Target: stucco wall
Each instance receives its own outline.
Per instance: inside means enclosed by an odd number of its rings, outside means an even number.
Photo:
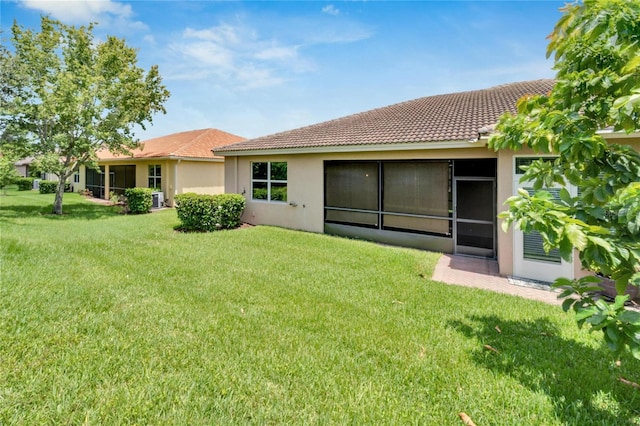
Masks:
[[[224,192],[224,181],[225,173],[223,160],[207,161],[164,159],[140,159],[120,161],[104,161],[99,163],[100,166],[110,167],[118,165],[136,165],[135,186],[144,188],[148,187],[149,165],[159,164],[161,168],[161,188],[167,203],[173,206],[174,195],[187,192],[194,192],[204,194],[218,194]],[[86,188],[86,166],[80,166],[80,183],[74,185],[75,190]]]
[[[18,174],[22,177],[28,177],[28,170],[29,166],[27,165],[21,165],[19,166],[15,166],[15,168]]]
[[[509,197],[513,195],[513,180],[514,156],[512,151],[503,150],[498,152],[497,168],[497,195],[496,199],[497,203],[497,212],[499,213],[506,210],[505,202]],[[502,221],[498,218],[497,225],[497,257],[500,275],[509,275],[513,274],[513,254],[514,250],[513,243],[514,239],[513,230],[509,229],[506,233],[502,229]],[[530,153],[526,151],[522,154]]]
[[[176,180],[174,183],[176,190],[176,194],[191,192],[202,194],[217,194],[224,193],[224,163],[222,160],[217,162],[207,162],[187,161],[183,160],[176,163],[177,171]]]
[[[136,165],[135,186],[144,188],[148,187],[149,165],[159,164],[161,168],[161,188],[167,203],[173,206],[174,195],[186,192],[194,192],[204,194],[216,194],[224,192],[224,164],[220,159],[215,162],[166,159],[132,160],[113,162],[100,162],[99,166],[105,166],[105,173],[109,167],[119,165]],[[85,167],[81,166],[80,171],[81,184],[76,184],[78,189],[84,189],[86,185],[86,178]],[[105,193],[108,198],[109,189]]]
[[[304,154],[290,155],[225,157],[225,186],[226,192],[244,194],[247,200],[247,206],[242,219],[248,223],[271,225],[322,233],[324,229],[324,161],[335,160],[451,159],[476,158],[494,158],[498,155],[481,146],[477,148],[446,150],[428,150],[350,153]],[[288,203],[283,203],[251,200],[251,165],[252,161],[271,162],[287,161],[288,165]]]
[[[272,225],[315,232],[323,232],[323,158],[316,155],[295,155],[287,156],[237,157],[237,170],[234,157],[225,159],[229,169],[230,179],[225,176],[226,192],[239,193],[245,195],[247,203],[243,217],[243,221],[254,224],[263,224]],[[251,161],[273,162],[282,161],[287,161],[287,203],[279,202],[255,201],[251,200]]]
[[[514,182],[513,173],[515,165],[514,160],[514,156],[521,156],[536,155],[529,149],[524,149],[516,153],[506,150],[498,152],[497,191],[497,202],[498,212],[506,210],[504,203],[509,196],[513,195],[513,186]],[[498,224],[497,247],[498,247],[497,258],[499,265],[499,270],[502,275],[509,275],[513,274],[514,261],[513,257],[514,249],[514,234],[511,228],[506,233],[501,230],[501,222],[499,219]],[[640,138],[620,138],[620,134],[604,135],[611,143],[618,143],[632,146],[635,150],[640,151]],[[573,271],[574,277],[580,277],[589,273],[583,270],[576,251],[574,254]]]

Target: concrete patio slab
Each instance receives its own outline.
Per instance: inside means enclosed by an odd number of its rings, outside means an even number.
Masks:
[[[560,306],[562,301],[557,299],[558,292],[549,288],[545,289],[538,284],[533,283],[529,284],[525,281],[499,275],[497,261],[493,260],[456,255],[443,254],[436,265],[432,276],[433,280],[451,284],[483,289],[526,298]]]

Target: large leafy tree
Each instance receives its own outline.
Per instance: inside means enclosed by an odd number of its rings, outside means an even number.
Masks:
[[[4,193],[6,196],[6,187],[11,184],[20,177],[14,164],[15,160],[11,157],[0,153],[0,189],[4,189]]]
[[[133,133],[133,127],[151,124],[154,113],[165,112],[163,104],[169,96],[155,65],[147,72],[137,66],[137,51],[126,45],[124,40],[110,36],[103,41],[94,40],[93,25],[77,27],[65,25],[48,17],[42,17],[40,32],[22,28],[14,21],[10,39],[13,49],[3,46],[0,53],[0,131],[13,151],[35,156],[42,170],[58,175],[59,180],[52,212],[61,215],[65,181],[83,164],[94,164],[98,149],[107,148],[113,152],[127,153],[138,144]]]
[[[564,308],[574,310],[579,324],[589,323],[593,330],[603,330],[604,338],[612,350],[621,351],[627,346],[636,358],[640,358],[640,313],[627,310],[623,306],[628,297],[622,294],[627,285],[640,285],[640,155],[620,137],[606,142],[602,135],[607,132],[632,133],[640,130],[640,2],[624,0],[587,0],[566,6],[549,39],[547,55],[555,57],[556,83],[549,95],[525,97],[518,102],[518,114],[502,116],[489,144],[490,148],[519,150],[526,146],[537,153],[556,156],[554,161],[537,160],[527,169],[523,181],[533,181],[538,191],[533,196],[523,191],[508,200],[509,210],[501,214],[505,229],[514,224],[525,232],[538,231],[542,235],[545,249],[558,248],[563,258],[569,261],[576,249],[583,268],[614,279],[619,296],[611,303],[594,296],[596,279],[588,277],[577,280],[560,279],[554,284],[563,288]],[[578,187],[578,196],[572,196],[566,189],[560,192],[561,201],[555,201],[545,189],[555,185]]]

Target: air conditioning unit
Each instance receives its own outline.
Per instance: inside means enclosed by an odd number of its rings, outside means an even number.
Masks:
[[[163,207],[164,201],[164,197],[163,192],[152,192],[152,208],[156,208],[155,209]]]
[[[39,190],[40,181],[42,180],[38,179],[34,179],[33,182],[33,189],[35,190]]]

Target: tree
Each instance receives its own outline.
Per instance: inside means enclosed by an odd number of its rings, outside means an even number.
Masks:
[[[59,180],[52,213],[62,214],[62,204],[65,182],[81,165],[95,165],[96,151],[106,147],[112,152],[127,153],[139,144],[132,132],[134,124],[145,128],[156,112],[165,112],[163,105],[170,95],[163,85],[156,65],[147,72],[137,66],[137,51],[125,45],[124,40],[111,36],[100,42],[93,39],[93,25],[77,27],[65,25],[48,17],[41,17],[41,32],[23,29],[14,21],[11,39],[13,50],[3,47],[0,52],[0,130],[12,146],[12,150],[35,156],[44,171],[55,174]]]
[[[6,186],[14,183],[16,179],[20,177],[14,164],[15,161],[10,157],[0,153],[0,189],[4,189],[4,193],[6,196]]]
[[[530,195],[524,191],[508,200],[509,210],[500,214],[505,231],[510,225],[515,225],[525,232],[537,231],[541,233],[546,251],[557,247],[565,260],[570,260],[575,249],[583,268],[614,279],[618,295],[612,303],[594,296],[596,280],[593,276],[575,280],[559,279],[553,284],[565,290],[560,294],[565,312],[573,308],[579,325],[590,324],[592,330],[602,330],[604,338],[611,350],[619,352],[628,347],[635,358],[640,359],[640,313],[626,310],[623,303],[629,298],[623,293],[628,284],[640,286],[640,155],[631,146],[604,141],[602,131],[636,133],[640,127],[640,2],[620,0],[587,0],[563,7],[563,14],[549,37],[547,57],[554,55],[557,82],[549,95],[524,97],[518,103],[516,115],[505,114],[499,121],[496,132],[489,140],[490,148],[519,150],[526,146],[538,153],[558,156],[552,161],[537,160],[526,169],[522,181],[533,181],[537,193]],[[564,186],[568,184],[578,187],[578,195],[572,197],[566,189],[560,190],[560,201],[555,201],[545,189],[555,185]]]

